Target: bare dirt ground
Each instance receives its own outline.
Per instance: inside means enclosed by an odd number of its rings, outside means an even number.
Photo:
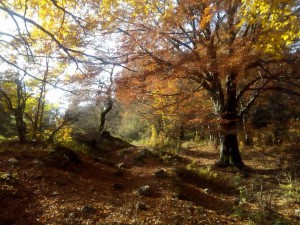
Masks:
[[[284,146],[265,149],[249,149],[243,152],[243,156],[250,169],[243,171],[239,171],[234,168],[219,169],[213,166],[219,154],[210,146],[199,147],[191,146],[181,150],[176,154],[147,150],[142,147],[130,147],[119,150],[113,149],[103,152],[95,152],[91,154],[78,153],[80,162],[71,155],[66,154],[56,155],[51,154],[41,146],[35,146],[27,144],[7,143],[0,146],[0,225],[34,225],[51,224],[56,225],[105,224],[114,225],[137,224],[168,224],[172,225],[207,224],[299,224],[297,213],[300,208],[298,180],[300,149],[296,146]]]

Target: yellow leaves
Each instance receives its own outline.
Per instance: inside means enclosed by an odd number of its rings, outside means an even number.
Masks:
[[[249,24],[260,28],[259,36],[257,42],[256,47],[260,49],[269,54],[271,54],[279,57],[284,47],[290,45],[296,38],[300,37],[299,28],[300,24],[299,19],[293,13],[295,1],[291,0],[279,0],[275,1],[261,0],[243,0],[242,15],[242,19],[240,24]]]
[[[30,33],[30,40],[33,46],[42,49],[46,43],[39,43],[42,42],[53,41],[50,33],[59,41],[64,45],[73,48],[80,47],[84,32],[92,30],[97,26],[95,22],[97,19],[99,13],[94,7],[94,1],[84,0],[80,1],[70,0],[19,0],[15,1],[12,1],[11,8],[14,11],[33,21],[37,24],[41,26],[44,30],[28,23],[26,28]],[[57,47],[54,43],[51,47],[52,51],[57,50]],[[93,18],[89,15],[92,11]]]
[[[120,18],[122,18],[121,20],[131,21],[153,19],[151,14],[158,11],[159,8],[162,3],[160,1],[152,0],[153,1],[145,0],[103,0],[100,8],[102,16],[102,25],[104,28],[108,28],[117,26]],[[163,4],[167,5],[170,1],[167,1]]]
[[[57,141],[65,143],[69,143],[72,142],[72,138],[71,134],[72,132],[72,128],[70,127],[66,127],[68,126],[64,127],[57,133],[56,137]]]

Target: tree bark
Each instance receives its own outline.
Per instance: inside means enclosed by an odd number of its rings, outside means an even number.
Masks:
[[[227,167],[231,165],[236,166],[234,167],[240,168],[245,167],[241,157],[238,144],[237,130],[238,116],[237,110],[236,87],[236,74],[232,73],[227,76],[226,87],[226,100],[223,109],[221,113],[221,122],[220,126],[221,130],[220,139],[220,158],[217,164],[221,167]]]
[[[19,141],[23,143],[27,141],[27,137],[26,132],[27,134],[26,130],[27,131],[26,127],[26,123],[24,122],[22,112],[16,112],[15,115],[16,124],[19,140]]]
[[[106,109],[101,113],[101,118],[99,127],[99,131],[101,138],[102,136],[102,134],[104,130],[105,126],[106,119],[106,115],[110,112],[113,106],[113,102],[112,99],[109,99],[107,105]]]
[[[218,166],[223,167],[227,167],[231,165],[236,166],[234,167],[240,168],[244,167],[244,164],[241,157],[239,150],[238,143],[237,134],[225,134],[220,136],[220,158],[218,162],[217,163]]]
[[[27,131],[26,124],[24,120],[24,118],[26,103],[27,98],[26,97],[25,86],[22,80],[17,79],[15,82],[16,82],[17,90],[17,105],[15,110],[14,108],[16,124],[19,138],[20,142],[26,142],[27,140]]]

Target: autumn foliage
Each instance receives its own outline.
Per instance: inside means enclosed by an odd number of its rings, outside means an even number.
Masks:
[[[73,1],[58,0],[28,1],[0,1],[0,11],[14,23],[15,29],[11,33],[1,32],[5,38],[1,46],[14,50],[0,55],[2,62],[9,66],[46,85],[65,90],[64,84],[74,84],[68,87],[69,92],[79,92],[75,84],[81,83],[82,89],[99,89],[101,96],[92,93],[89,98],[108,99],[109,105],[101,104],[103,116],[111,107],[115,97],[124,102],[138,104],[140,111],[155,116],[157,122],[154,126],[158,134],[162,131],[168,136],[175,136],[175,139],[183,135],[185,129],[192,129],[196,131],[200,127],[214,127],[214,136],[219,137],[221,156],[219,162],[220,166],[234,165],[240,168],[244,166],[239,152],[237,136],[240,124],[265,93],[279,92],[299,97],[299,2],[295,0],[280,0],[276,1],[262,0],[228,0],[222,1],[200,0],[163,1],[159,0],[104,0],[100,2],[91,0]],[[108,82],[95,79],[112,67],[118,67],[110,76],[110,85],[105,95],[101,88]],[[38,66],[43,69],[44,78],[36,75]],[[48,76],[50,70],[52,79]],[[176,130],[176,135],[171,135]]]

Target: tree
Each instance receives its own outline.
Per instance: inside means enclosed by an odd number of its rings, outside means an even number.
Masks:
[[[111,27],[118,30],[122,35],[122,54],[128,55],[129,61],[134,66],[135,72],[125,72],[119,83],[121,92],[125,89],[140,93],[153,93],[158,89],[152,89],[153,81],[157,82],[172,83],[176,80],[182,85],[181,92],[166,94],[170,96],[176,96],[177,101],[182,101],[200,92],[205,92],[209,95],[217,121],[221,144],[218,165],[224,167],[231,165],[241,168],[244,166],[239,150],[237,136],[237,126],[240,118],[248,112],[263,91],[275,90],[299,96],[299,56],[297,45],[299,36],[299,1],[289,0],[270,1],[266,0],[244,1],[234,0],[217,1],[207,0],[195,1],[191,0],[173,1],[161,1],[157,0],[147,1],[128,0],[118,1],[104,0],[103,5],[103,12],[107,17],[103,26]],[[149,95],[144,95],[145,99]]]
[[[27,92],[25,87],[25,80],[26,74],[22,75],[20,73],[8,74],[4,80],[1,80],[0,87],[0,100],[4,102],[8,110],[11,111],[14,117],[17,131],[20,142],[27,142],[27,126],[25,120],[25,115],[26,105],[27,101],[30,96]]]
[[[78,94],[72,97],[72,102],[69,107],[69,109],[73,116],[78,118],[75,124],[75,128],[76,126],[78,131],[81,129],[84,133],[94,137],[97,140],[101,140],[106,134],[106,122],[108,113],[113,109],[114,101],[114,85],[115,67],[111,66],[103,67],[93,66],[87,66],[85,73],[84,74],[80,73],[74,76],[71,82],[73,83],[75,92]]]
[[[9,25],[0,27],[0,47],[1,51],[0,56],[1,67],[5,69],[10,68],[25,73],[31,84],[33,97],[27,102],[27,106],[30,105],[33,110],[24,112],[27,120],[31,126],[26,129],[30,132],[30,139],[43,139],[45,107],[45,101],[47,90],[49,87],[71,92],[68,88],[64,87],[63,80],[68,79],[72,76],[71,71],[77,70],[84,74],[86,65],[100,66],[110,64],[121,65],[117,58],[112,58],[110,54],[105,52],[104,45],[104,41],[101,40],[102,34],[97,21],[100,10],[96,2],[88,0],[74,1],[57,0],[35,1],[20,0],[14,1],[5,0],[0,2],[0,17]],[[55,128],[50,138],[51,140],[59,130]],[[57,124],[57,128],[61,127],[61,124]],[[109,105],[106,111],[111,108]],[[99,35],[95,40],[95,35]],[[106,112],[103,116],[105,119]],[[108,104],[112,104],[111,100]],[[104,127],[104,120],[102,122]]]

